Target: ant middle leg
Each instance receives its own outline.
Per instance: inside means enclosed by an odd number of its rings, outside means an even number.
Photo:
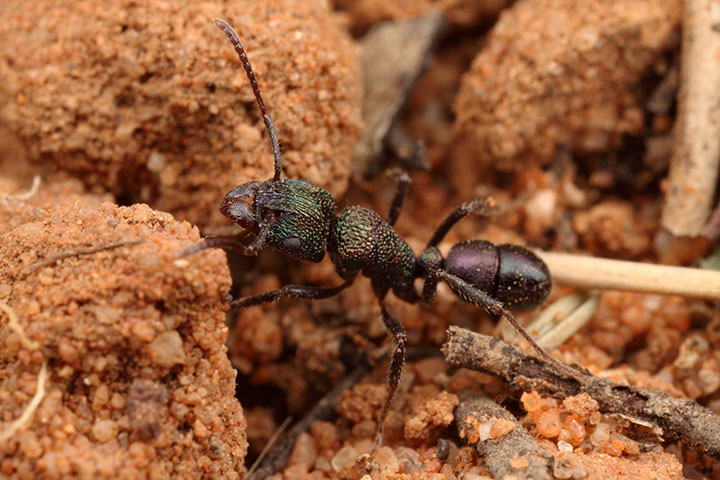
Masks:
[[[450,229],[459,221],[471,213],[477,213],[482,216],[489,216],[495,212],[495,202],[490,196],[482,199],[477,199],[464,203],[449,214],[437,228],[433,234],[427,245],[428,248],[436,246],[442,241]]]
[[[250,306],[267,304],[276,301],[283,297],[288,297],[308,299],[325,299],[337,295],[354,283],[353,280],[349,280],[344,283],[336,287],[314,287],[298,285],[287,285],[279,289],[250,296],[243,297],[233,301],[230,304],[230,311]]]
[[[407,339],[405,330],[398,320],[391,315],[386,306],[383,300],[379,300],[380,304],[383,320],[386,327],[393,336],[395,340],[396,344],[392,357],[389,369],[388,387],[389,387],[386,399],[378,421],[375,440],[372,448],[371,455],[375,452],[382,442],[383,427],[393,398],[399,384],[406,355],[406,343]]]

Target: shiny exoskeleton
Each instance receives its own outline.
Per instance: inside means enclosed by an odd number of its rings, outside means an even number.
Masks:
[[[233,309],[272,302],[282,297],[318,299],[334,296],[350,286],[359,273],[370,279],[375,294],[379,302],[384,323],[397,341],[390,366],[388,395],[379,419],[375,446],[380,444],[383,424],[392,398],[398,386],[405,358],[406,336],[403,327],[388,311],[384,300],[390,289],[398,298],[411,303],[433,301],[438,283],[444,280],[458,297],[481,307],[496,317],[507,319],[544,358],[559,364],[536,344],[505,307],[532,309],[545,301],[551,286],[550,276],[546,265],[531,251],[516,245],[497,245],[481,240],[466,241],[453,246],[445,259],[437,246],[453,226],[470,212],[488,216],[493,210],[493,199],[480,199],[465,203],[451,213],[437,228],[424,251],[418,256],[394,229],[410,180],[406,174],[402,174],[387,217],[383,220],[376,212],[359,206],[346,207],[336,216],[334,212],[334,198],[328,192],[305,181],[282,178],[280,149],[273,122],[267,112],[247,56],[236,34],[226,22],[216,19],[215,23],[231,41],[246,71],[270,138],[274,155],[274,177],[263,182],[252,181],[236,187],[225,196],[220,209],[224,215],[257,235],[251,244],[244,245],[225,238],[210,238],[186,250],[185,255],[207,248],[225,246],[237,249],[247,255],[253,255],[265,244],[288,255],[314,262],[322,261],[327,250],[344,284],[329,288],[289,285],[277,290],[238,299],[230,303]],[[419,278],[424,279],[422,293],[416,291],[414,281]],[[572,370],[560,363],[567,372]]]

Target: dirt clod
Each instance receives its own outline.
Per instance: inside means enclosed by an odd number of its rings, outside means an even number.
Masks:
[[[48,379],[39,408],[21,428],[23,432],[0,444],[0,463],[6,475],[32,473],[50,478],[91,476],[146,475],[150,458],[156,475],[177,476],[177,472],[196,471],[208,478],[234,477],[244,469],[243,461],[247,447],[244,416],[234,394],[234,372],[230,366],[224,345],[226,334],[221,299],[229,287],[229,277],[222,252],[217,251],[198,256],[187,268],[179,269],[173,263],[177,252],[198,238],[196,230],[146,206],[120,207],[79,197],[38,205],[21,202],[9,206],[12,216],[0,224],[0,283],[13,286],[5,301],[16,313],[22,330],[40,347],[33,352],[21,344],[0,352],[0,398],[2,402],[2,429],[24,412],[36,390],[37,364],[48,361]],[[142,243],[72,255],[57,255],[120,240],[142,239]],[[5,315],[0,324],[0,344],[14,343]],[[55,255],[59,259],[34,270],[32,266]],[[194,425],[194,436],[186,437],[187,425]]]

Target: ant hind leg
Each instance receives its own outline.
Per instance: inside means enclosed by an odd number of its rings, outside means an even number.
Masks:
[[[448,272],[442,270],[437,273],[450,287],[455,294],[462,299],[477,306],[483,307],[488,313],[498,318],[505,318],[515,329],[542,358],[555,366],[584,385],[586,379],[585,375],[551,356],[544,348],[537,344],[524,327],[520,325],[511,313],[505,308],[501,302],[493,298],[487,293],[477,289],[460,278]]]

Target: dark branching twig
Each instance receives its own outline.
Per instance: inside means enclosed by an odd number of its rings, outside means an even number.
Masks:
[[[720,417],[711,411],[695,402],[675,398],[663,392],[615,383],[608,380],[589,375],[585,384],[580,383],[550,363],[522,352],[496,338],[475,333],[452,325],[448,331],[448,340],[444,348],[446,360],[452,367],[464,367],[495,375],[504,380],[510,388],[539,392],[560,398],[586,393],[598,402],[601,411],[608,413],[620,413],[649,422],[662,429],[666,438],[680,441],[686,446],[707,454],[716,459],[720,459]]]
[[[302,432],[306,432],[315,421],[331,419],[334,415],[336,402],[341,393],[356,384],[368,371],[368,366],[363,363],[347,376],[322,398],[309,413],[289,430],[287,434],[265,458],[254,472],[244,480],[260,480],[264,479],[285,467],[297,438]]]
[[[510,422],[515,426],[511,431],[496,439],[474,439],[468,434],[464,435],[466,441],[471,444],[476,440],[475,447],[478,453],[484,460],[494,478],[506,478],[510,475],[514,478],[525,480],[531,480],[552,479],[553,458],[550,454],[542,450],[527,430],[523,427],[512,414],[489,398],[478,394],[470,388],[459,393],[460,403],[455,412],[455,421],[460,432],[467,432],[475,427],[473,417],[481,424],[500,419]]]

